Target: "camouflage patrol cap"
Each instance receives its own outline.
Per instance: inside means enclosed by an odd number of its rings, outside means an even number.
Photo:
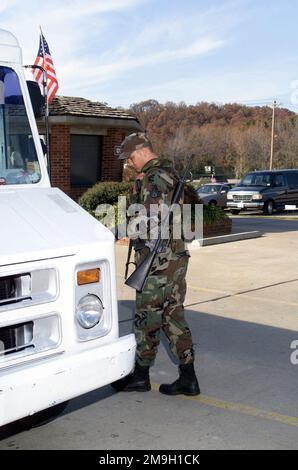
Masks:
[[[129,135],[124,139],[121,145],[121,149],[120,154],[118,158],[119,159],[121,160],[129,158],[132,152],[146,147],[152,150],[152,145],[149,139],[146,135],[145,132],[137,132]]]

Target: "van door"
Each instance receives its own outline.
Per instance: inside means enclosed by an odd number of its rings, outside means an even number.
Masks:
[[[288,184],[287,199],[291,202],[287,202],[288,204],[295,205],[298,207],[298,171],[297,171],[286,172],[286,176]]]

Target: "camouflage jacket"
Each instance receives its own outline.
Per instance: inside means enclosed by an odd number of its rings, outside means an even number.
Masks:
[[[139,181],[140,187],[135,193],[130,195],[129,204],[142,204],[146,213],[147,219],[147,223],[143,223],[142,228],[138,231],[143,235],[135,240],[135,249],[142,249],[144,246],[144,241],[147,243],[154,239],[153,235],[155,226],[155,238],[161,220],[164,220],[163,214],[160,210],[161,205],[165,205],[170,208],[173,194],[179,178],[170,161],[162,158],[151,159],[142,169],[140,173],[143,173],[143,179]],[[178,214],[174,213],[172,221],[169,225],[169,231],[165,232],[165,236],[168,240],[164,252],[170,252],[177,255],[188,254],[183,238],[179,234],[182,230],[181,223],[182,217]],[[180,208],[182,210],[183,197],[179,202]],[[173,231],[173,226],[177,229]],[[156,211],[159,206],[158,213]]]

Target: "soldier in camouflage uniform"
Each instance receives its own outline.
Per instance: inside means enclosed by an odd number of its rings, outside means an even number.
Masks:
[[[172,384],[164,384],[160,386],[160,392],[169,395],[183,394],[196,395],[200,392],[194,369],[194,356],[191,332],[184,317],[184,309],[183,304],[186,292],[186,275],[189,258],[189,254],[182,239],[174,239],[170,228],[170,236],[162,252],[158,253],[156,257],[142,292],[136,292],[136,311],[134,327],[137,345],[137,350],[135,370],[119,388],[125,391],[147,391],[151,389],[149,374],[149,369],[155,358],[160,340],[160,330],[163,329],[172,352],[179,362],[179,378]],[[158,158],[153,152],[151,144],[146,135],[139,132],[126,137],[122,144],[122,152],[119,158],[127,160],[128,164],[138,172],[137,183],[134,191],[130,198],[130,203],[144,204],[149,218],[150,208],[152,213],[152,205],[165,204],[170,207],[172,198],[178,179],[170,161]],[[138,231],[138,237],[134,241],[136,266],[147,256],[149,250],[145,241]],[[143,235],[150,241],[150,236],[147,225]]]

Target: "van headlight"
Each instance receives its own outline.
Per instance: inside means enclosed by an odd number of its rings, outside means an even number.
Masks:
[[[229,200],[233,200],[233,194],[227,193],[227,199]]]
[[[80,299],[77,306],[76,311],[76,319],[81,327],[85,329],[90,329],[99,324],[103,316],[103,312],[104,308],[100,298],[93,294],[88,294]]]
[[[262,198],[262,194],[253,194],[252,199],[253,200],[261,200]]]

